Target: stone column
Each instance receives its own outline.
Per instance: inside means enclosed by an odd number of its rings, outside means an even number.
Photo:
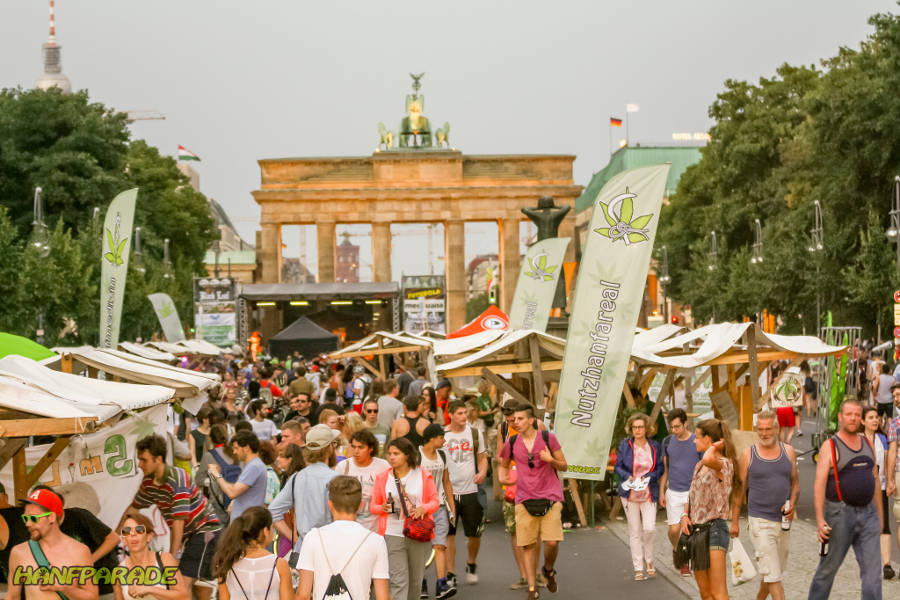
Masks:
[[[499,308],[509,314],[514,293],[518,278],[520,266],[519,231],[520,218],[506,218],[499,221],[500,274],[501,279]]]
[[[447,333],[460,329],[466,322],[466,285],[464,220],[445,221],[444,226],[445,260]]]
[[[336,223],[332,222],[316,222],[317,239],[318,283],[324,283],[335,282],[336,230],[335,232]]]
[[[573,209],[560,224],[558,231],[559,237],[568,237],[571,239],[565,253],[563,263],[576,261],[576,252],[580,243],[576,233],[576,221]],[[567,300],[566,312],[571,313],[571,292]],[[574,282],[567,282],[572,293],[574,290]],[[565,276],[564,272],[561,276]]]
[[[373,268],[373,281],[378,282],[388,282],[392,281],[391,255],[391,238],[390,223],[384,223],[372,222],[372,246]]]
[[[281,271],[280,267],[281,259],[281,225],[277,223],[264,223],[260,226],[262,230],[260,238],[261,244],[258,249],[258,260],[261,266],[261,283],[279,283],[281,278]]]

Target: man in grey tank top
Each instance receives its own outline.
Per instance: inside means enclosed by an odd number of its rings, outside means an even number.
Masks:
[[[757,559],[761,581],[757,598],[765,598],[770,595],[775,600],[785,600],[785,594],[782,581],[787,562],[789,531],[782,529],[782,517],[792,522],[799,490],[799,480],[795,449],[789,445],[778,443],[778,420],[773,412],[765,411],[757,415],[756,428],[758,439],[757,443],[743,451],[739,459],[738,471],[742,485],[740,501],[733,503],[731,537],[739,536],[739,519],[741,506],[746,498],[748,509],[749,530]]]

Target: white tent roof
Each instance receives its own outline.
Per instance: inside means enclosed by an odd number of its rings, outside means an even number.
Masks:
[[[198,339],[185,339],[177,343],[187,348],[191,351],[191,353],[210,356],[218,356],[222,354],[222,349],[215,345],[204,340]]]
[[[222,378],[216,373],[203,372],[187,369],[138,356],[117,350],[111,349],[98,349],[102,352],[139,364],[166,370],[182,375],[190,377],[198,377],[208,379],[213,384],[220,382]],[[208,387],[200,384],[201,389]]]
[[[142,345],[131,342],[120,342],[119,347],[131,354],[156,361],[176,362],[179,358],[171,353],[158,350],[149,346]]]
[[[10,355],[0,359],[0,406],[33,414],[58,418],[67,417],[97,417],[100,422],[110,419],[123,411],[144,408],[166,402],[174,395],[174,390],[160,386],[109,382],[56,371],[22,356]]]
[[[447,372],[464,367],[476,365],[480,361],[488,358],[531,336],[536,336],[540,347],[559,358],[563,356],[566,340],[535,330],[513,330],[511,331],[500,331],[500,336],[496,339],[476,352],[462,358],[449,362],[437,365],[437,372]],[[462,339],[471,338],[481,334],[475,334]],[[494,330],[488,330],[483,333]]]
[[[151,341],[144,344],[146,346],[158,349],[158,350],[178,356],[184,355],[191,352],[185,347],[172,343],[161,341]]]
[[[468,336],[442,340],[434,340],[432,344],[435,357],[457,355],[472,351],[490,344],[508,332],[504,330],[492,330],[488,329]]]
[[[786,352],[800,356],[822,356],[835,354],[844,350],[846,346],[831,346],[812,336],[790,336],[765,333],[761,328],[750,322],[712,324],[678,335],[663,338],[663,331],[657,339],[645,338],[640,344],[635,343],[632,349],[632,357],[639,362],[679,368],[692,368],[702,366],[732,351],[746,352],[746,346],[741,343],[741,338],[750,327],[756,327],[755,334],[758,354],[768,351]],[[682,348],[686,345],[697,350],[686,354]],[[675,333],[675,330],[669,330],[669,334]],[[656,329],[644,333],[651,334]]]
[[[87,346],[79,347],[57,347],[53,350],[60,355],[70,354],[80,362],[121,378],[146,384],[159,385],[172,388],[178,392],[179,397],[193,397],[213,386],[217,381],[208,376],[190,370],[173,367],[131,355],[115,350],[102,350]]]
[[[404,333],[394,333],[383,331],[379,331],[370,335],[355,343],[329,354],[329,358],[339,358],[344,355],[355,352],[367,350],[374,350],[378,348],[378,340],[380,337],[385,347],[390,349],[391,345],[402,346],[430,346],[434,340],[418,337],[411,337]]]

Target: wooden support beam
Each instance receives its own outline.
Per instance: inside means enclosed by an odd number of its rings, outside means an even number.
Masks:
[[[579,497],[577,480],[570,478],[566,480],[572,499],[575,504],[577,513],[582,527],[587,527],[587,521],[583,505],[580,496]]]
[[[10,437],[24,437],[50,435],[61,436],[92,432],[99,427],[96,417],[60,418],[52,418],[39,417],[33,418],[7,420],[2,423],[7,429],[6,435]]]
[[[696,391],[711,374],[714,367],[707,367],[698,377],[694,378],[688,389],[692,395]]]
[[[635,402],[630,389],[627,382],[623,386],[623,393],[626,399],[627,406],[630,408],[635,408]]]
[[[649,416],[649,423],[647,424],[648,434],[649,431],[657,421],[658,416],[662,408],[664,398],[668,395],[673,388],[674,380],[677,372],[675,368],[670,368],[667,373],[662,387],[659,394],[656,399],[654,407]]]
[[[749,362],[749,357],[747,353],[743,352],[737,352],[719,356],[705,363],[707,366],[716,365],[740,364]],[[757,349],[757,361],[791,360],[799,357],[796,353],[777,350],[761,350]],[[828,356],[834,356],[838,358],[847,352],[843,350],[832,354],[818,356],[818,358],[825,358]]]
[[[385,353],[379,352],[377,356],[378,356],[378,361],[380,376],[381,379],[386,379],[385,357]],[[384,350],[383,339],[379,337],[378,342],[379,350],[380,351]]]
[[[46,470],[57,459],[61,453],[69,444],[71,436],[58,438],[51,447],[39,461],[28,471],[25,481],[25,489],[27,490],[34,486]]]
[[[377,377],[381,376],[377,368],[368,361],[362,357],[358,357],[359,363],[367,369],[374,375]]]
[[[25,452],[25,447],[21,446],[12,458],[14,493],[13,505],[26,498],[28,489],[27,482],[27,472]]]
[[[544,404],[543,399],[545,392],[545,387],[543,377],[540,355],[540,348],[536,336],[533,335],[529,337],[529,353],[533,376],[533,406],[539,407]],[[543,419],[543,409],[538,409],[539,414],[537,415],[539,419]]]
[[[640,391],[643,396],[646,396],[648,390],[655,378],[659,371],[657,367],[654,367],[649,369],[647,373],[643,375],[640,381],[639,388]]]
[[[347,353],[342,353],[336,358],[351,358],[378,355],[399,353],[404,352],[418,351],[422,350],[423,346],[397,346],[381,347],[363,350],[359,350]],[[379,344],[383,343],[380,339]]]
[[[499,374],[530,373],[533,368],[530,362],[525,363],[505,363],[488,365],[492,372]],[[448,371],[443,372],[444,377],[478,376],[484,367],[474,366],[471,367],[462,367]],[[541,364],[543,371],[560,370],[562,366],[562,361],[546,361]]]
[[[750,385],[752,406],[756,407],[758,400],[759,402],[760,392],[758,374],[758,364],[756,334],[756,325],[754,324],[747,329],[746,336],[747,347],[749,359],[748,366],[750,373]]]
[[[734,364],[730,364],[726,366],[727,380],[727,387],[729,395],[737,407],[739,400],[738,396],[737,383],[735,375],[736,372]]]
[[[721,387],[719,379],[719,371],[718,367],[710,367],[711,377],[711,393],[714,393],[720,391]]]
[[[60,363],[61,371],[65,373],[71,374],[73,371],[73,361],[72,357],[70,353],[61,353]]]
[[[21,448],[25,447],[28,438],[6,438],[2,441],[6,443],[0,448],[0,470],[4,467]]]
[[[500,391],[508,394],[521,403],[529,403],[528,399],[508,382],[490,370],[486,367],[482,367],[480,374],[491,383]]]
[[[748,372],[750,366],[749,363],[747,364],[742,365],[736,369],[735,378],[738,380],[746,373]]]

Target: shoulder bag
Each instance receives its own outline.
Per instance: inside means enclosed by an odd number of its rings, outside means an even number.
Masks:
[[[422,542],[427,542],[432,540],[434,536],[434,529],[435,525],[432,517],[427,515],[422,518],[412,517],[409,513],[405,501],[403,487],[398,477],[393,473],[398,492],[402,513],[404,517],[403,530],[404,536],[415,541]],[[423,495],[424,493],[424,474],[423,476]]]

